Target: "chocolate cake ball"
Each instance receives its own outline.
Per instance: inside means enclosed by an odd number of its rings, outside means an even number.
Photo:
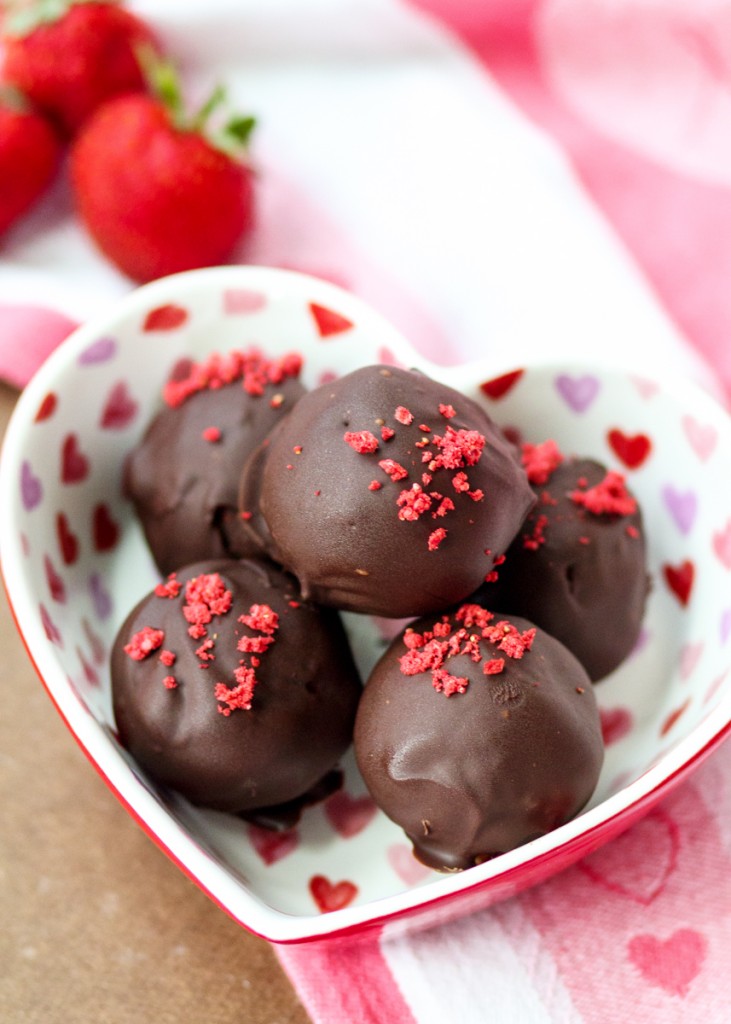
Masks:
[[[252,532],[269,556],[298,577],[304,595],[324,605],[390,617],[413,616],[446,607],[465,598],[479,585],[516,534],[535,498],[510,445],[480,406],[454,390],[415,371],[377,365],[365,367],[305,395],[247,463],[242,476],[240,507]]]
[[[421,619],[394,641],[376,666],[365,687],[356,720],[354,753],[368,789],[381,809],[407,833],[419,861],[439,870],[463,870],[548,832],[574,817],[590,798],[597,782],[604,754],[597,704],[588,676],[575,657],[555,639],[522,618],[491,613],[475,604],[464,604],[451,614]]]
[[[298,379],[301,361],[296,355],[270,361],[256,351],[212,357],[205,362],[191,365],[181,377],[168,383],[164,391],[165,407],[153,420],[142,440],[127,460],[123,488],[134,505],[155,562],[164,575],[183,565],[206,558],[243,556],[257,553],[250,536],[242,531],[237,508],[238,479],[242,462],[305,391]]]
[[[195,563],[173,575],[140,602],[122,626],[115,641],[111,662],[113,707],[120,741],[154,780],[176,790],[196,804],[231,812],[244,812],[281,805],[309,793],[332,768],[350,744],[361,686],[338,615],[303,603],[293,580],[267,562],[252,560]]]
[[[639,637],[649,585],[641,511],[622,475],[591,459],[563,457],[553,441],[538,445],[523,445],[523,460],[538,501],[506,555],[505,563],[497,569],[497,583],[487,583],[476,597],[482,604],[528,617],[567,646],[583,664],[593,682],[606,676],[626,658]]]

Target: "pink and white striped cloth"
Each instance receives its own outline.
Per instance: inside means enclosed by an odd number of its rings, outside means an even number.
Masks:
[[[259,228],[239,257],[249,262],[292,267],[332,278],[374,303],[429,357],[444,363],[481,354],[493,356],[496,373],[546,352],[557,357],[609,353],[628,364],[670,367],[731,391],[731,9],[721,0],[269,0],[138,0],[130,5],[155,23],[172,51],[181,56],[193,90],[222,77],[237,101],[261,119],[254,153],[261,173]],[[727,743],[680,789],[622,837],[547,883],[480,914],[417,935],[353,946],[282,947],[278,955],[316,1024],[502,1022],[575,1024],[728,1022],[731,1009],[731,750]],[[19,385],[65,333],[131,285],[100,259],[74,221],[63,182],[0,251],[0,375]]]

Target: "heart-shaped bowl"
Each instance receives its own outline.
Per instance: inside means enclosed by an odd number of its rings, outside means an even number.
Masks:
[[[157,281],[131,294],[100,319],[77,330],[48,360],[21,396],[6,436],[0,469],[0,550],[4,580],[20,633],[49,695],[79,743],[112,790],[161,848],[224,909],[246,928],[277,943],[394,932],[450,919],[502,899],[572,863],[630,825],[695,767],[727,734],[731,720],[731,587],[731,420],[706,394],[685,382],[637,377],[636,372],[585,364],[498,368],[479,363],[447,368],[430,365],[383,319],[354,296],[328,283],[279,269],[236,267],[198,271]],[[641,640],[624,665],[596,686],[606,742],[606,762],[594,798],[580,816],[549,834],[460,874],[437,874],[420,866],[402,834],[370,801],[351,757],[346,759],[344,788],[324,803],[307,809],[295,832],[270,834],[227,814],[201,809],[151,782],[118,743],[111,709],[108,656],[116,631],[133,604],[159,581],[138,524],[120,486],[123,461],[160,405],[161,387],[180,360],[256,345],[272,356],[296,349],[304,355],[304,382],[309,386],[375,362],[416,366],[478,400],[499,424],[531,442],[554,438],[564,451],[594,457],[625,473],[644,510],[652,585]],[[349,614],[345,620],[363,677],[387,643],[385,623]]]

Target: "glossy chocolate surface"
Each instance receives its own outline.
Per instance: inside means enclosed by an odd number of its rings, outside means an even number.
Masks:
[[[155,562],[164,575],[179,567],[206,558],[239,557],[258,554],[257,544],[242,529],[237,507],[238,480],[242,463],[306,390],[296,379],[289,378],[276,385],[268,385],[260,396],[246,393],[239,380],[215,389],[200,390],[175,407],[165,406],[151,423],[142,440],[126,461],[124,490],[133,503]]]
[[[294,580],[271,565],[255,560],[200,562],[177,573],[181,593],[173,597],[147,595],[121,626],[112,655],[112,688],[114,713],[121,742],[153,779],[178,791],[195,803],[225,811],[244,812],[290,802],[311,790],[334,766],[350,744],[361,686],[338,615],[302,602]],[[230,610],[212,616],[203,636],[191,637],[191,612],[186,610],[186,582],[219,576],[231,596]],[[217,683],[236,691],[235,672],[241,664],[252,665],[252,656],[239,650],[242,637],[273,639],[259,657],[250,709],[232,706],[216,696]],[[123,648],[146,627],[163,632],[163,639],[147,657],[135,661]],[[239,621],[251,612],[253,606],[268,606],[278,617],[277,629],[268,635]],[[167,665],[159,659],[164,650],[174,654],[174,663]],[[172,677],[176,685],[168,689],[165,678]]]
[[[521,657],[509,657],[495,643],[479,637],[479,662],[462,652],[443,661],[448,674],[467,683],[465,691],[448,696],[434,688],[432,670],[404,675],[401,659],[410,652],[399,636],[376,666],[365,687],[356,720],[355,749],[359,768],[373,797],[385,813],[406,831],[419,860],[440,870],[465,869],[544,834],[572,818],[584,806],[594,790],[603,758],[603,746],[595,694],[585,671],[569,651],[545,632],[537,630],[531,646]],[[416,635],[432,629],[436,618],[427,616],[412,626]],[[529,621],[510,615],[509,620],[521,636],[532,629]],[[486,676],[485,663],[503,660],[503,670]],[[463,625],[451,614],[448,640]],[[496,614],[491,624],[498,624],[506,617]],[[467,635],[481,634],[472,623]]]
[[[594,513],[574,501],[571,495],[599,484],[606,476],[606,467],[590,459],[569,459],[555,469],[546,483],[534,485],[538,500],[498,570],[498,582],[484,585],[477,598],[487,606],[526,616],[565,644],[582,662],[593,682],[604,678],[626,658],[639,638],[649,584],[641,509],[624,515]]]
[[[417,372],[384,366],[367,366],[307,394],[248,462],[242,477],[240,508],[251,517],[248,527],[270,555],[298,578],[304,594],[317,602],[349,610],[393,617],[416,615],[453,605],[471,593],[492,568],[493,560],[509,546],[534,499],[524,473],[500,431],[477,404],[452,389]]]

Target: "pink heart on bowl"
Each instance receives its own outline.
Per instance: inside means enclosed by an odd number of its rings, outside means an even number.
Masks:
[[[713,534],[713,548],[720,561],[726,569],[731,569],[731,519],[729,519],[723,529]]]
[[[430,869],[416,859],[410,846],[403,843],[396,843],[388,847],[387,854],[388,862],[401,881],[408,886],[416,885],[430,875]]]
[[[339,790],[325,802],[325,813],[328,820],[334,829],[341,838],[351,838],[364,830],[377,814],[377,807],[370,796],[353,797],[343,790]]]
[[[718,438],[718,433],[715,427],[701,423],[693,415],[685,415],[682,419],[683,428],[691,446],[701,461],[707,461],[715,449]]]
[[[239,315],[255,313],[265,308],[268,301],[266,294],[262,292],[250,289],[226,289],[223,294],[223,302],[224,310],[227,315]]]

